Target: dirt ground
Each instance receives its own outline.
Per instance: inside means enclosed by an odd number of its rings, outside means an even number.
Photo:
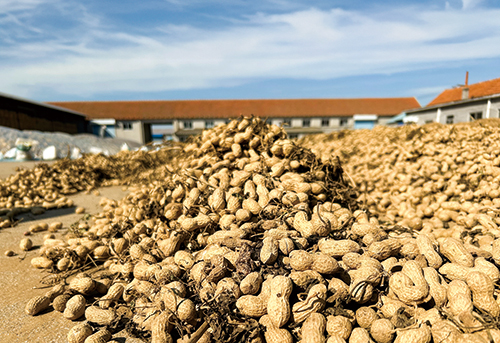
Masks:
[[[30,262],[31,258],[38,256],[38,249],[43,242],[43,237],[46,232],[37,233],[30,236],[34,244],[35,248],[26,253],[21,251],[19,247],[19,241],[26,236],[22,234],[27,231],[30,225],[41,222],[49,223],[59,221],[66,227],[82,218],[83,214],[75,214],[74,208],[51,210],[39,216],[26,215],[18,225],[12,228],[0,229],[0,287],[2,294],[0,298],[0,342],[19,343],[24,342],[35,343],[40,342],[49,343],[60,343],[67,342],[66,336],[70,328],[77,324],[64,318],[62,314],[52,309],[33,317],[28,315],[24,312],[25,305],[29,299],[37,295],[43,295],[48,289],[35,289],[44,285],[39,282],[46,273],[31,267]],[[76,206],[83,206],[88,214],[94,214],[100,212],[98,204],[101,197],[105,197],[119,200],[128,193],[120,187],[99,188],[101,194],[97,196],[92,194],[78,194],[70,197],[74,202]],[[4,179],[15,172],[16,167],[32,168],[36,162],[0,162],[0,179]],[[137,343],[141,340],[128,337],[125,332],[115,334],[114,339],[122,343]],[[4,255],[5,250],[14,250],[17,255],[8,258]],[[67,230],[62,229],[56,234],[57,238],[61,238]]]

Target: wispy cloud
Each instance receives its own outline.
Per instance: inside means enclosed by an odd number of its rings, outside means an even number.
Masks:
[[[37,7],[46,5],[52,2],[54,0],[0,0],[0,42],[3,41],[7,43],[14,43],[18,40],[29,39],[41,33],[41,30],[35,26],[31,25],[29,19]]]
[[[414,88],[407,91],[409,97],[410,96],[421,97],[434,96],[438,94],[444,90],[445,89],[450,88],[450,85],[439,85],[441,86],[424,87],[418,88]]]
[[[21,11],[31,10],[43,4],[47,4],[53,2],[53,0],[0,0],[0,14],[5,13],[9,13]]]
[[[473,8],[477,6],[481,3],[481,0],[462,0],[462,8],[465,9],[469,9]]]
[[[0,49],[0,91],[28,97],[36,97],[49,89],[55,94],[70,94],[87,97],[112,91],[159,91],[231,86],[254,80],[276,78],[301,78],[322,80],[355,75],[394,73],[429,68],[443,63],[495,57],[500,57],[500,9],[473,7],[473,0],[463,0],[465,11],[460,9],[392,8],[392,10],[368,13],[337,8],[326,10],[312,8],[276,14],[262,12],[247,16],[221,28],[206,28],[201,25],[175,25],[166,23],[140,35],[104,24],[106,20],[94,14],[81,4],[69,2],[53,4],[55,0],[48,3],[60,13],[75,11],[80,15],[64,32],[48,33],[34,41],[20,41],[6,49]],[[34,0],[26,2],[26,6],[48,6]],[[0,8],[6,8],[4,0],[0,0]]]

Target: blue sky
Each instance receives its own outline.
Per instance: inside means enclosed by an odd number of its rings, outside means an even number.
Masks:
[[[0,0],[0,92],[41,101],[180,99],[293,98],[327,98],[415,96],[423,106],[443,90],[464,82],[466,70],[470,73],[469,82],[473,83],[500,77],[500,2],[496,0],[391,0],[379,1],[357,0],[265,0],[261,1],[225,0],[85,0]]]

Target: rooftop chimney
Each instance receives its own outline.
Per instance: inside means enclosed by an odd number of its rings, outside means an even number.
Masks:
[[[469,72],[467,71],[466,73],[465,84],[462,88],[462,99],[468,99],[469,97],[469,91],[468,82]]]

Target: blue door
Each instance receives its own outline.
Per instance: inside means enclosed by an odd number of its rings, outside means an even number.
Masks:
[[[371,129],[374,127],[375,123],[375,121],[371,120],[367,120],[369,121],[355,121],[354,128],[355,129]]]

